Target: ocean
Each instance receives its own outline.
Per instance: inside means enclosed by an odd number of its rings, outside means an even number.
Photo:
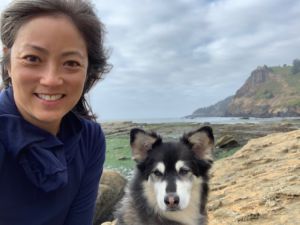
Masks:
[[[262,123],[283,122],[287,121],[300,120],[300,117],[281,117],[263,118],[259,118],[251,117],[247,118],[237,117],[199,117],[197,118],[192,119],[182,118],[151,118],[129,119],[124,119],[104,120],[100,121],[103,122],[122,122],[126,121],[136,123],[156,124],[159,123],[199,123],[220,124],[235,124],[244,123],[242,124],[251,123],[255,123],[253,124]]]

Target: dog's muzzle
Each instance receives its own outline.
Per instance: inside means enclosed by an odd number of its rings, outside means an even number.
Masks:
[[[178,195],[176,193],[172,192],[173,193],[167,193],[164,199],[164,203],[165,203],[167,208],[165,208],[169,211],[174,211],[179,210],[179,207],[180,199]]]

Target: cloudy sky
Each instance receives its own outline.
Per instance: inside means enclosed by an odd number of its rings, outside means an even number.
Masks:
[[[166,1],[160,0],[94,0],[98,16],[106,26],[107,33],[105,45],[110,51],[110,63],[114,65],[111,71],[93,90],[90,95],[90,101],[100,120],[143,118],[165,118],[180,117],[190,114],[198,108],[211,105],[235,93],[238,88],[242,85],[256,67],[262,65],[274,66],[286,64],[292,64],[293,59],[300,58],[300,1],[294,0],[173,0]],[[1,9],[10,1],[0,2]]]

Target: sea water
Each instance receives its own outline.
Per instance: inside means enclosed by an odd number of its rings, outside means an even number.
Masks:
[[[199,117],[191,119],[183,118],[145,118],[127,119],[109,120],[105,120],[101,122],[120,122],[129,121],[135,123],[157,124],[160,123],[199,123],[218,124],[235,124],[244,123],[242,124],[251,123],[257,124],[260,123],[265,123],[280,122],[296,120],[300,120],[300,117],[282,117],[260,118],[250,117],[245,118],[241,117]]]

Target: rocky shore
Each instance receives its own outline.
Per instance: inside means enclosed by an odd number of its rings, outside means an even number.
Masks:
[[[209,124],[187,123],[143,124],[137,124],[129,122],[115,123],[108,123],[102,124],[106,136],[110,138],[121,136],[128,136],[129,131],[134,127],[138,127],[147,130],[153,130],[159,133],[164,137],[171,140],[180,136],[185,132],[195,129],[204,125],[210,125],[214,130],[216,140],[228,135],[234,138],[240,147],[236,153],[231,156],[215,161],[211,172],[210,191],[208,205],[209,225],[232,225],[236,224],[247,225],[294,225],[299,224],[300,196],[300,120],[286,120],[281,122],[277,122],[254,124]],[[126,185],[122,178],[115,179],[115,175],[111,177],[106,175],[101,184],[109,190],[118,190],[118,194],[114,194],[111,198],[116,199],[120,197],[119,193],[124,193],[119,187]],[[111,202],[105,193],[101,191],[97,206],[102,209],[97,215],[98,220],[95,219],[94,225],[99,225],[105,221],[112,221],[113,217],[105,217],[103,214],[103,207],[108,204],[104,202]],[[216,148],[216,151],[228,151],[230,147],[226,148]],[[116,184],[115,180],[120,180],[121,183]],[[109,182],[110,178],[114,182]],[[110,208],[110,214],[113,208]],[[98,218],[107,218],[102,220]],[[114,224],[109,222],[105,224]],[[106,189],[102,187],[102,191]]]
[[[208,205],[209,215],[209,225],[233,225],[237,224],[264,225],[294,225],[299,224],[300,218],[299,209],[300,211],[300,130],[289,132],[271,134],[261,138],[253,139],[246,144],[243,148],[230,157],[219,160],[214,164],[211,177],[212,177],[210,185],[211,189]]]
[[[132,128],[141,128],[150,131],[150,130],[154,131],[158,133],[166,139],[169,140],[175,139],[179,137],[184,133],[201,127],[202,126],[207,125],[212,127],[214,131],[215,139],[217,140],[226,135],[229,135],[233,137],[241,147],[243,146],[251,139],[265,136],[269,134],[280,132],[285,132],[300,129],[300,119],[287,119],[279,122],[273,121],[275,122],[253,123],[222,124],[198,123],[159,123],[155,124],[139,123],[126,122],[104,123],[103,122],[102,127],[107,137],[120,136],[128,136],[129,138],[129,133]]]

